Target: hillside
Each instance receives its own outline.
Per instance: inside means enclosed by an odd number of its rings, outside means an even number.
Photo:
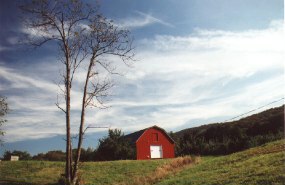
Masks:
[[[175,175],[168,177],[155,185],[183,185],[187,184],[196,185],[222,185],[226,184],[231,185],[247,184],[254,185],[282,185],[285,181],[285,167],[284,140],[280,140],[274,142],[268,143],[262,146],[226,156],[216,157],[203,157],[201,163],[192,167],[190,167]]]
[[[217,123],[205,125],[193,128],[185,129],[173,134],[173,136],[176,142],[176,149],[177,155],[187,155],[191,154],[212,155],[222,155],[229,154],[234,152],[241,151],[253,147],[261,145],[267,142],[278,140],[283,138],[284,124],[284,105],[279,107],[270,109],[257,114],[252,115],[242,119],[235,121],[223,123]]]
[[[85,185],[106,185],[119,184],[123,185],[144,184],[171,185],[175,184],[178,185],[191,184],[196,185],[241,184],[262,184],[271,185],[269,184],[281,185],[285,180],[285,169],[284,140],[281,140],[269,143],[262,146],[254,148],[241,152],[225,156],[213,157],[189,158],[190,157],[164,160],[131,161],[127,160],[104,162],[90,162],[82,163],[80,174]],[[64,169],[64,162],[30,161],[20,161],[16,162],[6,161],[0,162],[0,185],[56,185],[57,180]]]

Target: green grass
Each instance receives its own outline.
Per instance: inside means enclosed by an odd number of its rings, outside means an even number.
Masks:
[[[263,146],[254,148],[241,152],[226,156],[216,157],[203,157],[201,163],[192,167],[190,167],[175,175],[171,176],[156,184],[157,185],[182,185],[186,184],[197,185],[225,185],[223,184],[232,185],[246,184],[253,185],[278,185],[285,184],[285,163],[284,144],[284,140],[281,140],[263,145]]]
[[[141,161],[131,161],[127,160],[125,161],[100,162],[93,162],[85,163],[83,164],[81,173],[84,180],[86,184],[95,184],[96,182],[96,185],[111,184],[129,183],[133,179],[140,176],[145,176],[154,171],[157,167],[170,162],[172,160],[163,160]]]
[[[21,185],[36,184],[51,184],[57,182],[58,178],[59,178],[61,173],[63,173],[64,166],[64,162],[56,162],[36,161],[1,161],[0,164],[0,184],[11,185],[17,184]]]
[[[200,185],[239,184],[278,185],[284,184],[285,180],[285,168],[284,139],[241,152],[226,156],[214,157],[202,157],[202,161],[198,164],[190,165],[179,170],[175,173],[169,172],[163,179],[159,179],[158,185],[182,185],[187,184]],[[97,162],[90,162],[82,163],[80,173],[85,184],[90,185],[125,184],[137,184],[138,179],[144,177],[147,179],[156,173],[158,168],[175,161],[171,159],[166,160],[136,161],[127,160],[123,161]],[[15,162],[3,161],[0,164],[0,185],[55,185],[58,179],[64,170],[64,162],[20,161]]]
[[[171,159],[166,159],[164,160],[138,161],[124,160],[126,161],[95,162],[90,162],[82,163],[80,167],[81,168],[80,173],[85,184],[105,185],[109,184],[130,183],[132,179],[142,176],[146,176],[153,172],[157,167],[171,162]],[[2,161],[0,164],[0,184],[3,185],[49,185],[56,184],[60,176],[64,171],[64,163],[62,162],[24,161],[11,162],[9,161]]]

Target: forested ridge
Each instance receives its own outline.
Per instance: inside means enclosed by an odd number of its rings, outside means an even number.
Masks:
[[[284,138],[284,105],[276,108],[272,108],[257,114],[255,114],[239,120],[230,122],[209,124],[193,128],[185,129],[175,133],[171,134],[173,138],[176,142],[176,154],[179,155],[198,154],[203,155],[223,155],[228,154],[264,144],[264,143]]]

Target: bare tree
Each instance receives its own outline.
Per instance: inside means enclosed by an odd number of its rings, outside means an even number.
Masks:
[[[5,97],[0,96],[0,136],[3,136],[4,135],[4,131],[1,128],[1,126],[8,120],[4,119],[4,116],[8,113],[9,109],[8,104]],[[0,138],[0,145],[3,142]]]
[[[85,30],[80,27],[81,22],[88,19],[89,17],[94,11],[79,1],[51,1],[41,0],[39,1],[32,1],[20,6],[21,9],[24,13],[24,25],[28,33],[28,42],[32,45],[36,47],[40,46],[49,41],[56,41],[59,47],[61,54],[61,60],[65,67],[65,71],[63,75],[63,79],[65,87],[63,91],[65,98],[65,108],[60,107],[58,103],[57,106],[65,113],[66,121],[66,162],[65,173],[66,181],[70,183],[71,182],[72,166],[72,159],[71,155],[72,151],[71,145],[70,126],[70,96],[73,76],[77,68],[84,58],[81,54],[81,44],[79,36]]]
[[[66,184],[74,184],[78,183],[78,175],[77,175],[83,139],[85,123],[85,111],[88,106],[104,107],[103,100],[109,95],[108,90],[113,86],[109,79],[102,79],[100,75],[103,69],[110,74],[115,74],[115,68],[113,63],[108,60],[108,55],[120,57],[125,64],[133,57],[132,40],[128,31],[117,28],[113,23],[98,12],[98,8],[84,3],[79,0],[56,0],[54,1],[42,0],[26,3],[20,7],[24,14],[24,24],[26,29],[29,33],[28,38],[29,43],[37,47],[42,45],[49,41],[56,41],[60,50],[61,62],[65,65],[65,70],[63,75],[64,87],[63,91],[65,99],[65,108],[61,107],[59,103],[56,103],[57,107],[64,112],[66,119],[66,161],[65,172]],[[73,78],[81,63],[87,64],[86,76],[83,90],[83,94],[80,124],[79,122],[78,141],[76,159],[73,166],[70,127],[71,93]]]
[[[99,74],[98,67],[100,67],[106,71],[111,74],[116,73],[114,66],[104,57],[109,55],[114,56],[118,56],[127,65],[129,65],[128,61],[132,60],[134,54],[132,53],[133,47],[132,49],[131,39],[129,36],[129,32],[125,30],[121,30],[114,26],[111,21],[109,21],[102,16],[98,16],[94,19],[90,19],[89,29],[90,29],[87,36],[86,49],[90,55],[88,68],[87,70],[84,87],[83,94],[82,103],[81,118],[79,130],[78,148],[74,165],[73,177],[77,177],[78,165],[80,157],[83,138],[84,132],[85,114],[85,110],[87,106],[96,107],[100,107],[104,106],[103,103],[102,98],[108,97],[108,91],[113,85],[111,81],[107,80],[100,80]]]

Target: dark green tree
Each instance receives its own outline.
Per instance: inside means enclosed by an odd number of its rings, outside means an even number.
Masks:
[[[134,159],[135,157],[135,149],[130,142],[130,141],[124,138],[124,134],[122,134],[121,130],[117,129],[111,130],[113,129],[110,129],[107,137],[104,138],[99,140],[99,144],[98,148],[96,152],[95,160],[103,161],[116,160]]]
[[[83,149],[82,147],[82,151],[80,160],[83,161],[90,161],[94,160],[95,150],[89,147],[87,149]]]
[[[33,160],[39,160],[54,161],[64,161],[66,156],[65,153],[59,150],[55,150],[57,151],[49,151],[46,153],[45,154],[41,153],[37,154],[38,155],[33,156]]]

